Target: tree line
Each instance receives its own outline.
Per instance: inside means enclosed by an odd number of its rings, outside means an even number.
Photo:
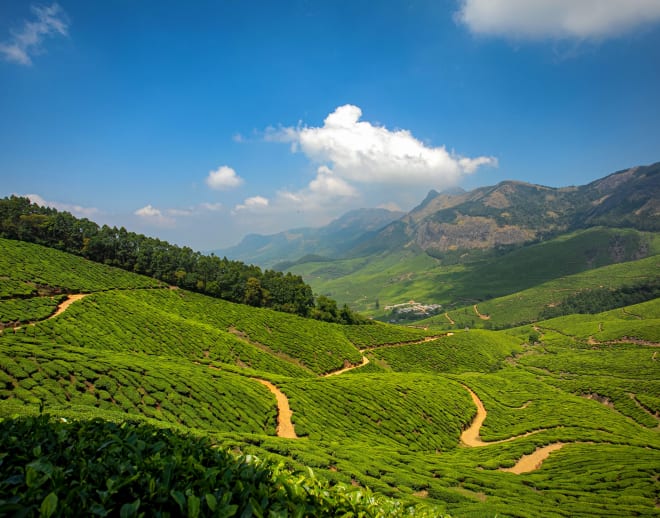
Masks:
[[[621,307],[633,305],[660,297],[660,279],[649,279],[642,283],[612,289],[604,287],[584,290],[574,294],[562,300],[560,304],[552,307],[546,307],[540,315],[540,320],[548,319],[571,314],[594,314]]]
[[[94,261],[158,279],[169,284],[233,302],[272,309],[327,321],[348,324],[367,323],[366,319],[353,312],[345,305],[340,310],[334,300],[320,296],[316,302],[311,287],[299,276],[272,270],[262,270],[257,266],[212,255],[207,255],[154,238],[128,231],[124,228],[101,226],[85,218],[77,218],[67,212],[37,205],[25,197],[11,196],[0,200],[0,237],[31,242],[81,256]]]

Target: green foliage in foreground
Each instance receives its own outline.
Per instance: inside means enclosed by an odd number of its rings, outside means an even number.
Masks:
[[[353,516],[376,517],[399,516],[434,516],[431,511],[406,509],[397,502],[372,495],[368,490],[339,486],[331,487],[315,478],[311,472],[306,476],[295,475],[277,465],[267,465],[252,457],[237,457],[213,447],[208,440],[181,435],[169,431],[127,422],[119,425],[102,421],[64,423],[45,417],[0,421],[0,443],[4,446],[0,456],[0,515],[55,516],[111,515],[124,517],[141,516],[211,516],[220,517]]]

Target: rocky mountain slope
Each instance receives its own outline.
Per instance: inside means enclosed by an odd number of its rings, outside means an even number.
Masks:
[[[660,162],[649,166],[636,167],[615,173],[583,186],[555,188],[514,181],[505,181],[493,186],[479,188],[472,191],[430,192],[422,203],[401,219],[391,223],[370,240],[363,243],[349,253],[354,256],[397,249],[403,246],[415,245],[423,250],[438,253],[456,250],[485,249],[540,240],[566,232],[594,226],[627,227],[653,231],[660,230]]]

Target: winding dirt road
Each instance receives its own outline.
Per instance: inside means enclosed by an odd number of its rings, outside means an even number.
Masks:
[[[460,439],[465,446],[472,447],[480,447],[504,443],[529,436],[545,430],[543,429],[537,430],[520,435],[501,440],[488,442],[481,440],[480,435],[480,429],[487,416],[487,412],[482,402],[476,394],[468,387],[464,385],[463,386],[470,394],[473,401],[477,408],[477,413],[470,426],[462,432]],[[540,468],[543,462],[552,452],[561,448],[566,444],[557,442],[537,449],[533,452],[520,458],[516,464],[510,468],[502,468],[501,471],[505,471],[517,474],[526,473]]]
[[[256,378],[251,378],[255,381],[267,387],[275,396],[277,401],[278,413],[277,417],[278,425],[277,423],[276,433],[278,437],[294,439],[298,439],[291,419],[292,413],[289,406],[288,400],[285,394],[280,391],[275,385],[265,380]]]
[[[362,356],[362,361],[360,364],[354,365],[350,365],[339,370],[330,372],[323,375],[323,377],[328,377],[338,375],[346,372],[366,365],[369,363],[369,359],[365,356]]]

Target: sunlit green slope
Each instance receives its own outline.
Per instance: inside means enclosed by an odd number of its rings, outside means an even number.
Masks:
[[[131,420],[208,438],[217,447],[258,455],[271,465],[280,461],[299,472],[310,466],[318,479],[355,488],[353,497],[339,488],[357,515],[369,488],[406,504],[432,505],[431,516],[446,512],[458,516],[655,516],[659,502],[660,428],[660,302],[656,300],[594,315],[570,315],[502,331],[455,328],[450,333],[385,325],[341,326],[243,306],[140,281],[141,277],[113,277],[115,270],[87,262],[74,263],[67,280],[60,275],[70,256],[38,247],[1,243],[17,264],[31,264],[27,255],[52,254],[60,268],[16,266],[6,261],[2,273],[3,298],[0,305],[10,315],[0,335],[0,417],[49,414],[69,421],[97,417],[117,423]],[[182,501],[174,486],[163,493],[161,504],[177,508],[186,514],[200,503],[200,515],[214,515],[200,485],[192,484]],[[257,379],[273,381],[289,404],[297,440],[277,437],[277,423],[281,414],[275,396]],[[0,510],[6,494],[17,489],[35,495],[36,510],[50,493],[30,489],[20,472],[0,478]],[[657,273],[655,258],[606,267],[622,269],[621,279]],[[517,466],[522,457],[549,445],[556,449],[526,472],[518,474],[502,470]],[[22,454],[34,482],[47,454],[30,443]],[[49,320],[61,299],[50,299],[56,285],[62,293],[91,292]],[[470,390],[488,412],[475,435],[482,443],[475,445],[463,434],[479,411]],[[214,469],[180,458],[170,469],[199,469],[203,478]],[[385,516],[395,508],[379,504],[364,516]],[[133,488],[129,472],[121,472],[112,480]],[[294,502],[307,490],[291,489],[285,501]],[[316,483],[299,475],[299,487],[315,488]],[[338,498],[322,486],[318,494],[335,502]],[[112,449],[134,444],[113,439]],[[598,279],[596,270],[575,279]],[[130,438],[137,425],[123,424]],[[192,439],[176,435],[190,448]]]
[[[413,247],[392,252],[323,263],[315,262],[293,266],[291,271],[304,277],[316,292],[329,295],[342,303],[347,303],[357,310],[383,316],[385,306],[413,299],[423,303],[460,304],[461,300],[475,302],[514,293],[554,279],[623,261],[629,261],[660,253],[660,239],[657,234],[628,229],[593,228],[560,236],[548,241],[514,249],[506,248],[488,251],[463,251],[449,252],[433,257]]]

